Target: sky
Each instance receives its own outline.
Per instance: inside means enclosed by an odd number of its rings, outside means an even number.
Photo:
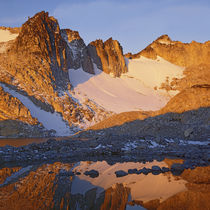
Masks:
[[[184,42],[190,42],[193,40],[200,42],[204,42],[210,39],[210,0],[34,0],[0,0],[0,26],[19,27],[30,17],[43,10],[49,12],[50,16],[54,16],[58,21],[61,28],[68,28],[79,31],[80,35],[84,40],[86,44],[97,39],[106,40],[111,37],[119,41],[123,48],[124,53],[130,52],[135,53],[140,51],[153,41],[163,34],[168,34],[172,40],[178,40]]]

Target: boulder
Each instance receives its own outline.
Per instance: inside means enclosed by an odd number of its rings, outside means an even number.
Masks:
[[[160,167],[158,166],[152,166],[152,173],[153,175],[157,175],[161,173],[162,171]]]
[[[117,171],[115,173],[117,178],[118,177],[122,177],[128,175],[128,173],[122,170]]]
[[[185,168],[183,164],[178,163],[174,163],[171,167],[171,171],[173,175],[179,175],[183,172]]]
[[[128,174],[137,174],[138,172],[139,171],[135,168],[136,169],[128,169]]]
[[[99,176],[99,172],[95,170],[89,170],[91,171],[86,171],[85,170],[84,175],[89,176],[92,178],[95,178]]]

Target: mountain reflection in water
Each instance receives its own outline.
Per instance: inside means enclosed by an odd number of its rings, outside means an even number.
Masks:
[[[51,164],[36,165],[23,167],[5,168],[0,169],[0,209],[93,209],[170,209],[179,209],[180,205],[186,209],[195,209],[199,206],[203,209],[208,209],[209,203],[208,199],[210,195],[209,182],[209,167],[200,167],[193,170],[185,170],[181,176],[174,176],[169,172],[154,175],[150,173],[148,175],[140,174],[131,174],[121,177],[116,177],[115,172],[121,170],[126,172],[130,169],[135,169],[150,168],[155,165],[160,167],[170,167],[170,160],[166,160],[161,162],[156,161],[144,163],[134,162],[117,163],[110,165],[105,161],[99,161],[95,162],[87,161],[83,161],[76,163],[64,163],[58,162]],[[99,172],[99,176],[92,178],[84,173],[91,170],[95,170]]]

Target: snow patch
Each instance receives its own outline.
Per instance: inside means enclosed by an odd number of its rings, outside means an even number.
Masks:
[[[154,148],[159,146],[161,145],[157,143],[154,141],[150,140],[151,146],[150,144],[149,148]]]
[[[125,76],[129,76],[135,78],[139,80],[148,87],[152,88],[156,87],[160,87],[162,83],[164,83],[168,77],[169,83],[174,78],[182,78],[183,76],[184,67],[181,67],[171,63],[162,58],[158,56],[156,60],[149,59],[145,57],[141,56],[140,58],[136,59],[127,59],[128,67],[128,73],[124,74]]]
[[[189,140],[185,141],[187,140],[183,141],[185,140],[180,140],[180,144],[185,145],[191,144],[194,145],[206,145],[210,144],[210,141],[191,141]]]
[[[59,136],[65,136],[73,134],[73,133],[67,123],[63,120],[61,115],[59,113],[55,112],[54,113],[48,112],[35,105],[28,97],[22,95],[14,90],[11,89],[7,87],[3,84],[0,84],[6,92],[10,93],[12,96],[18,98],[29,110],[32,116],[32,117],[37,118],[39,122],[41,122],[46,129],[50,130],[52,129],[56,131],[56,135]]]
[[[135,142],[130,142],[126,143],[122,149],[122,151],[129,151],[133,149],[137,148],[138,145],[137,142],[133,141]]]
[[[82,68],[76,70],[72,69],[69,70],[69,77],[70,81],[73,86],[75,94],[74,97],[78,99],[82,105],[85,98],[88,98],[108,111],[111,111],[117,113],[135,110],[158,110],[164,106],[176,92],[161,90],[159,89],[155,90],[154,87],[159,87],[168,79],[170,82],[174,77],[179,78],[183,77],[183,72],[184,68],[175,65],[159,57],[156,61],[142,57],[138,59],[125,59],[128,66],[128,73],[120,75],[121,77],[114,78],[100,70],[94,64],[95,75],[84,72]]]
[[[8,30],[6,30],[0,29],[0,42],[6,42],[12,40],[13,40],[19,35],[17,34],[12,33]]]
[[[175,44],[167,40],[158,40],[159,43],[167,45],[173,45]]]

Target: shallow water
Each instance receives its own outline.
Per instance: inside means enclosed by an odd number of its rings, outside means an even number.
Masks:
[[[0,147],[2,147],[6,145],[8,145],[16,147],[27,145],[33,143],[40,143],[45,142],[49,139],[64,140],[69,138],[67,137],[49,137],[47,138],[0,138]]]
[[[192,189],[188,187],[190,181],[184,176],[174,176],[169,172],[156,175],[149,173],[148,175],[140,174],[131,174],[121,177],[117,177],[115,172],[121,170],[126,172],[130,169],[142,169],[143,167],[150,168],[155,165],[161,167],[170,167],[170,160],[160,162],[156,161],[143,163],[139,162],[133,162],[117,163],[110,165],[105,161],[99,161],[95,162],[87,161],[83,161],[75,163],[65,163],[57,162],[50,164],[31,165],[23,167],[4,168],[0,169],[0,209],[49,209],[53,208],[58,209],[132,209],[147,209],[148,205],[155,207],[165,207],[162,209],[167,209],[168,203],[176,207],[176,199],[180,194],[191,192]],[[194,196],[197,203],[205,201],[204,197],[209,195],[210,191],[209,186],[206,192],[199,192]],[[99,172],[99,176],[92,178],[84,173],[93,169]],[[196,170],[186,172],[187,176],[192,177]],[[193,193],[197,193],[194,189]],[[185,203],[189,202],[181,200]],[[193,197],[191,201],[193,204]],[[71,172],[75,174],[73,176]],[[199,197],[202,193],[201,198]]]

